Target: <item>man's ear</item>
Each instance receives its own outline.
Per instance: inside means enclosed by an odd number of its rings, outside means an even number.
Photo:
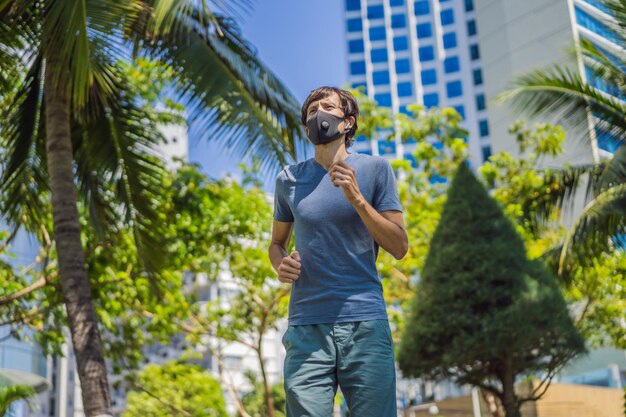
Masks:
[[[309,131],[308,127],[305,127],[305,132],[307,137],[309,135]]]

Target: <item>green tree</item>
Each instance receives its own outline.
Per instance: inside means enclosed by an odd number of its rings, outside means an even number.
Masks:
[[[164,417],[169,416],[204,417],[228,417],[220,385],[206,370],[199,366],[186,363],[181,360],[166,363],[162,365],[147,365],[141,372],[131,386],[132,390],[128,396],[127,408],[123,415],[125,417]]]
[[[246,169],[247,177],[244,182],[253,185],[247,189],[227,178],[218,192],[229,195],[215,211],[224,221],[219,221],[220,217],[209,217],[212,213],[202,210],[202,216],[209,218],[211,223],[224,232],[233,232],[228,228],[240,226],[240,234],[228,233],[227,248],[224,259],[236,285],[236,293],[207,303],[198,302],[193,305],[193,319],[185,327],[193,341],[205,344],[220,361],[221,353],[218,347],[206,343],[202,336],[207,334],[227,343],[235,342],[247,347],[254,353],[258,361],[260,373],[259,378],[265,400],[265,409],[269,417],[276,416],[273,394],[266,370],[263,351],[264,339],[268,331],[276,328],[277,321],[287,315],[289,287],[278,282],[266,252],[269,237],[266,232],[271,228],[272,210],[264,192],[256,186],[254,167]],[[249,412],[238,398],[237,390],[220,371],[221,382],[228,388],[242,415]],[[209,280],[217,282],[220,270],[214,269],[209,272]],[[211,184],[200,183],[196,191]],[[197,233],[204,234],[201,229]]]
[[[300,130],[297,103],[287,90],[260,62],[249,45],[241,37],[232,19],[211,10],[208,2],[141,0],[124,1],[9,0],[0,2],[0,42],[2,46],[0,96],[4,117],[0,133],[6,150],[0,183],[3,200],[1,213],[17,224],[31,219],[30,230],[37,231],[40,196],[50,193],[53,231],[59,270],[59,285],[66,311],[83,394],[83,401],[87,416],[111,415],[109,385],[81,238],[81,221],[77,204],[79,198],[85,201],[89,219],[131,228],[143,269],[156,281],[164,259],[161,220],[152,202],[160,191],[162,165],[150,156],[160,135],[149,115],[137,105],[119,64],[132,51],[135,55],[152,57],[172,69],[175,87],[181,93],[192,116],[197,116],[206,137],[228,138],[225,143],[247,153],[258,153],[268,165],[294,155],[294,140]],[[232,11],[233,5],[225,5],[226,11]]]
[[[565,134],[561,127],[538,123],[530,130],[524,122],[518,120],[509,130],[516,138],[519,145],[519,157],[514,157],[504,152],[494,155],[479,169],[485,181],[492,189],[493,197],[503,205],[506,213],[516,223],[518,233],[524,238],[530,259],[544,259],[554,272],[558,272],[558,255],[567,232],[561,217],[563,212],[572,208],[567,204],[563,207],[553,207],[555,201],[567,200],[576,187],[571,184],[579,181],[579,177],[570,175],[567,168],[542,168],[545,159],[558,156],[562,153]],[[618,348],[626,348],[626,330],[620,323],[626,312],[626,252],[622,250],[612,250],[594,255],[581,251],[579,256],[574,258],[566,273],[558,274],[560,286],[575,318],[575,323],[587,341],[596,346],[611,344]]]
[[[483,388],[499,398],[508,417],[520,417],[520,404],[540,398],[557,371],[568,361],[585,350],[584,343],[573,324],[555,278],[540,262],[528,260],[524,243],[507,217],[466,165],[462,162],[451,184],[439,224],[434,234],[398,353],[399,365],[405,375],[418,377],[451,378],[462,384],[468,384]],[[521,396],[515,392],[515,381],[519,376],[537,374],[542,382],[527,395]]]
[[[262,381],[260,381],[253,372],[247,372],[246,377],[253,387],[252,391],[244,394],[242,398],[242,402],[248,415],[251,417],[266,417],[269,415],[267,409],[267,402],[265,396],[265,390]],[[275,416],[280,417],[284,417],[286,412],[286,401],[284,388],[282,383],[271,385],[271,393],[275,410]]]

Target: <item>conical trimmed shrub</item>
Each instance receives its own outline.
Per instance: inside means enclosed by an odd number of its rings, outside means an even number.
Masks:
[[[461,163],[450,186],[439,224],[434,234],[397,354],[399,366],[405,376],[452,379],[461,384],[469,384],[490,390],[500,399],[508,417],[519,417],[520,398],[514,393],[514,383],[519,376],[534,374],[546,381],[569,360],[585,350],[584,342],[574,326],[555,278],[539,261],[528,261],[524,243],[501,208],[465,164]],[[541,392],[535,392],[526,397],[532,400]]]

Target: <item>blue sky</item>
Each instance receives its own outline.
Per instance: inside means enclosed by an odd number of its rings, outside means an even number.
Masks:
[[[253,4],[253,9],[243,17],[240,23],[244,37],[256,47],[260,58],[288,87],[301,103],[313,88],[322,85],[331,85],[342,86],[347,80],[348,74],[346,58],[346,48],[344,40],[342,1],[334,0],[317,0],[313,1],[293,0],[256,0]],[[220,177],[229,172],[236,176],[240,172],[235,165],[241,160],[239,156],[222,150],[216,144],[204,141],[200,142],[189,137],[189,161],[200,163],[207,174],[214,177]],[[273,172],[266,180],[266,190],[273,191]]]

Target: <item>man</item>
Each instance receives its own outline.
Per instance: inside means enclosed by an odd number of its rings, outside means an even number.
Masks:
[[[406,254],[408,246],[394,172],[386,158],[347,152],[357,129],[358,108],[355,98],[347,91],[332,87],[322,87],[312,91],[303,104],[301,116],[308,137],[315,145],[315,156],[301,163],[286,166],[278,175],[276,181],[274,219],[269,256],[280,281],[292,285],[289,307],[289,325],[282,342],[286,350],[284,369],[287,417],[331,417],[333,410],[333,401],[338,385],[344,395],[352,417],[396,417],[394,350],[380,281],[375,263],[380,245],[398,260]],[[295,251],[287,253],[291,232],[295,225]]]

